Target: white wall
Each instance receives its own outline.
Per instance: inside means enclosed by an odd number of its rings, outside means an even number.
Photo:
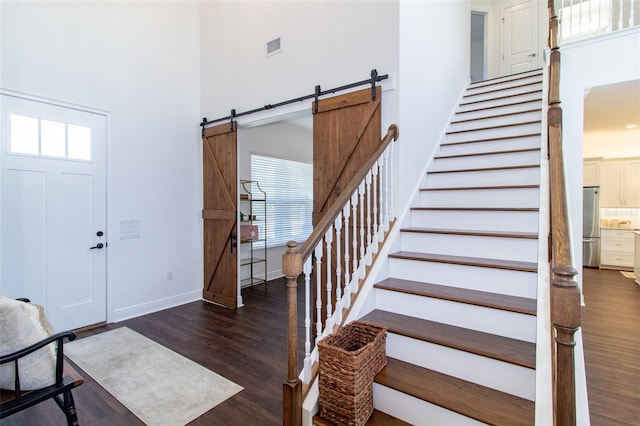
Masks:
[[[114,321],[160,309],[179,303],[200,298],[202,285],[201,190],[201,163],[199,127],[199,10],[198,2],[143,2],[79,1],[61,2],[1,1],[1,87],[7,89],[109,111],[107,214],[108,218],[108,320]],[[141,237],[133,240],[119,240],[119,222],[123,219],[140,219]],[[174,271],[174,280],[166,281],[166,275],[169,270]]]
[[[294,2],[258,1],[218,2],[206,1],[201,5],[202,53],[201,64],[202,86],[202,113],[210,119],[226,116],[233,107],[239,112],[314,93],[315,85],[321,85],[323,90],[366,79],[374,67],[381,74],[398,74],[398,2],[380,1],[306,1]],[[389,91],[383,94],[383,134],[389,124],[397,122],[397,91]],[[281,52],[266,58],[266,42],[281,37]],[[310,109],[310,101],[293,106],[301,109]],[[251,120],[250,116],[239,120],[240,123]],[[278,114],[281,109],[275,109],[272,114]]]
[[[400,112],[399,167],[402,171],[396,186],[399,192],[398,206],[403,207],[409,202],[430,158],[444,131],[465,85],[469,79],[470,9],[469,1],[432,1],[428,2],[400,2],[400,67],[399,90],[401,94],[400,103]]]
[[[561,97],[563,113],[563,137],[566,180],[568,191],[574,260],[577,265],[582,265],[582,175],[584,111],[584,101],[585,91],[591,87],[621,82],[640,78],[640,28],[629,29],[605,36],[565,45],[561,50]]]

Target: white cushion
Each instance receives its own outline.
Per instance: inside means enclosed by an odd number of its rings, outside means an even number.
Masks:
[[[42,324],[47,324],[46,318],[42,318],[39,309],[35,305],[0,296],[0,355],[7,355],[36,343],[51,335]],[[29,390],[38,389],[55,383],[55,343],[45,347],[24,357],[19,360],[20,386],[21,390]],[[15,376],[14,363],[8,363],[0,366],[0,388],[13,390],[15,385]]]

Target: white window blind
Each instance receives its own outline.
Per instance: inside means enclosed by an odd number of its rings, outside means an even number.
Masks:
[[[251,154],[251,179],[258,181],[260,186],[266,193],[267,202],[266,229],[259,229],[260,235],[266,235],[268,247],[281,246],[292,240],[300,242],[305,241],[312,230],[313,186],[313,171],[312,164],[267,156]]]

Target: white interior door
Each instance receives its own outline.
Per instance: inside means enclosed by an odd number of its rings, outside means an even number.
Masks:
[[[540,67],[541,50],[539,36],[539,2],[535,0],[525,0],[520,2],[510,3],[502,8],[501,12],[502,30],[501,38],[502,48],[501,75],[509,75],[536,69]]]
[[[48,318],[56,331],[77,328],[106,321],[106,187],[105,182],[106,116],[73,108],[2,94],[2,165],[0,239],[0,292],[9,297],[26,297],[45,307]]]

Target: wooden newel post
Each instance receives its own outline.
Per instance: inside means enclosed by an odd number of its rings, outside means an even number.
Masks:
[[[551,306],[552,322],[556,332],[555,340],[556,344],[556,405],[554,410],[556,419],[555,424],[560,426],[576,425],[575,371],[574,348],[576,343],[574,336],[581,324],[580,291],[574,277],[578,274],[574,268],[566,265],[558,265],[553,268],[553,274],[551,294]]]
[[[288,365],[287,380],[283,386],[283,424],[287,426],[298,426],[302,425],[302,383],[298,377],[297,354],[297,280],[302,271],[302,260],[295,241],[291,241],[287,243],[287,251],[283,254],[282,261],[282,268],[287,280],[288,329],[288,337],[287,341],[288,353]]]

